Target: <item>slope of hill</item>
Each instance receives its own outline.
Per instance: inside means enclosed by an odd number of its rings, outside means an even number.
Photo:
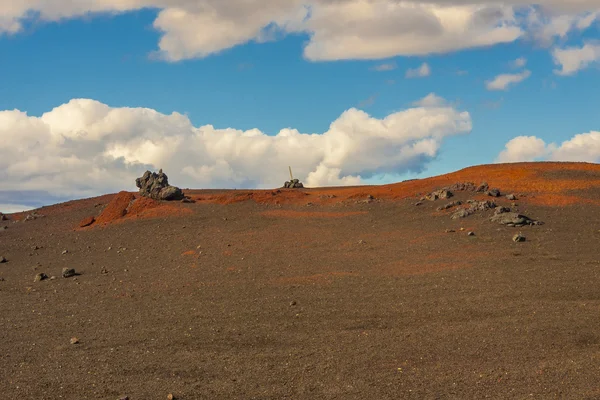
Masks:
[[[472,167],[443,176],[382,186],[289,190],[185,190],[195,203],[159,203],[125,192],[45,207],[32,213],[15,214],[0,223],[0,265],[2,388],[6,398],[45,399],[163,399],[171,392],[179,399],[366,399],[537,398],[600,399],[600,251],[600,165],[575,163],[522,163]],[[457,210],[491,202],[544,224],[511,226],[490,221],[495,209],[483,207],[464,218],[450,218]],[[484,181],[503,192],[500,198],[469,190],[454,191],[452,199],[419,200],[439,188],[467,182],[478,185]],[[74,268],[79,275],[62,278],[62,268]],[[91,226],[79,227],[87,216],[97,219]],[[49,278],[34,283],[34,277],[42,272]],[[513,242],[514,234],[525,236],[525,242]],[[447,209],[441,207],[452,201],[462,202]]]

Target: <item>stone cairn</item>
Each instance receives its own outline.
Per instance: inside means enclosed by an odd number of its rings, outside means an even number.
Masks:
[[[301,181],[298,179],[293,178],[291,167],[289,167],[290,177],[291,178],[290,181],[286,181],[284,185],[284,188],[292,188],[290,189],[299,188],[304,188],[304,187]]]

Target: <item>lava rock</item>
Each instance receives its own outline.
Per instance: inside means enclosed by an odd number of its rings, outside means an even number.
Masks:
[[[292,188],[290,189],[297,188],[304,188],[303,184],[298,180],[300,179],[293,179],[290,181],[286,181],[284,184],[284,188]]]
[[[451,202],[446,204],[446,205],[438,207],[437,210],[437,211],[441,211],[456,207],[457,206],[459,206],[463,204],[461,201],[455,201]]]
[[[9,262],[8,261],[4,256],[0,256],[0,264],[5,263]]]
[[[446,189],[442,189],[435,191],[425,196],[426,199],[430,201],[435,201],[439,199],[445,199],[453,197],[453,193],[450,191]]]
[[[79,344],[79,339],[76,337],[72,337],[70,340],[70,344],[75,345],[75,344]]]
[[[76,275],[75,269],[71,268],[63,268],[62,271],[62,277],[64,278],[68,278],[72,277]]]
[[[511,212],[511,209],[507,207],[499,206],[495,208],[495,215]]]
[[[506,197],[508,200],[513,201],[517,200],[517,197],[513,194],[508,194]]]
[[[499,189],[495,188],[486,192],[487,195],[493,197],[500,197],[501,195],[501,193]]]
[[[542,224],[538,221],[532,221],[529,217],[513,212],[509,212],[507,213],[503,213],[494,215],[490,220],[492,222],[497,222],[503,225],[511,225],[515,226],[522,225],[520,226],[527,225],[538,225]]]
[[[483,182],[476,188],[476,192],[483,193],[488,191],[489,190],[489,186],[487,182]]]
[[[0,221],[4,221],[8,220],[8,217],[2,213],[0,213]]]
[[[142,177],[136,179],[136,185],[139,189],[140,195],[151,198],[155,200],[183,200],[185,197],[180,188],[169,185],[167,175],[163,173],[162,168],[158,174],[147,170]]]
[[[34,282],[38,282],[42,281],[49,278],[48,277],[45,273],[37,273],[34,278]]]
[[[526,241],[526,238],[519,233],[513,236],[513,241],[516,242],[522,242]]]
[[[466,234],[469,236],[475,236],[475,233],[471,231]]]

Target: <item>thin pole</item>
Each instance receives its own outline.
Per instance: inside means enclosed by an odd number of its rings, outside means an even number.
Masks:
[[[291,180],[293,180],[292,169],[291,171],[291,166],[287,167],[289,168],[290,176]]]

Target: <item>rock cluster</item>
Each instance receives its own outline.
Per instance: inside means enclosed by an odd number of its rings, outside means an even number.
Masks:
[[[425,196],[425,199],[431,201],[435,201],[439,199],[447,199],[453,197],[453,193],[449,190],[444,188],[433,192]]]
[[[157,200],[184,200],[184,195],[180,188],[169,185],[167,175],[163,173],[162,169],[157,173],[146,171],[142,177],[136,179],[136,185],[139,189],[140,195]]]
[[[36,213],[38,212],[33,211],[33,212],[29,214],[25,217],[24,221],[29,221],[36,220],[36,219],[44,217],[44,215],[40,214]]]
[[[471,205],[467,208],[462,208],[458,210],[452,214],[451,218],[454,219],[464,218],[474,214],[479,211],[485,211],[496,208],[496,204],[491,201],[482,201],[468,200],[467,202]]]
[[[303,184],[298,180],[300,179],[293,179],[290,181],[286,181],[284,185],[284,188],[304,188]]]
[[[8,217],[2,213],[0,211],[0,221],[4,221],[8,220]]]

